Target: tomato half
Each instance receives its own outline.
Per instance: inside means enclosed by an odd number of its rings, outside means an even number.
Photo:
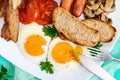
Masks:
[[[24,24],[28,24],[34,21],[37,13],[39,12],[38,4],[38,0],[25,0],[21,8],[19,8],[19,18],[20,22],[22,22]]]
[[[58,5],[56,1],[52,0],[40,0],[38,1],[39,9],[39,13],[35,21],[39,24],[42,25],[44,25],[52,23],[52,15],[53,11]]]
[[[19,8],[19,18],[20,22],[22,22],[24,24],[28,24],[32,22],[36,22],[41,25],[46,25],[52,23],[52,15],[53,11],[58,5],[56,1],[52,0],[24,0],[24,2],[21,8]]]

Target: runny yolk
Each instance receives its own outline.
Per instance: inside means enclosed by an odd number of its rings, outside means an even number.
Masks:
[[[24,45],[24,47],[27,53],[28,53],[33,56],[38,56],[43,54],[44,53],[44,49],[41,47],[46,44],[46,41],[42,36],[38,35],[32,35],[28,37]]]
[[[69,62],[72,60],[72,56],[74,53],[74,48],[69,44],[65,42],[61,42],[57,44],[56,44],[52,50],[52,56],[53,58],[56,62],[64,64],[64,63]]]
[[[74,51],[75,51],[76,60],[79,61],[80,61],[80,58],[79,57],[81,56],[79,55],[83,53],[83,48],[80,46],[76,46]]]
[[[52,56],[55,61],[59,63],[65,64],[67,62],[71,62],[69,61],[74,60],[78,62],[81,60],[79,58],[81,53],[83,53],[83,48],[80,46],[76,46],[75,49],[68,43],[64,42],[59,42],[61,43],[56,44],[52,50]]]

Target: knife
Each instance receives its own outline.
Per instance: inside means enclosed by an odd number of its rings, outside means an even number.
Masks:
[[[100,78],[104,80],[117,80],[115,78],[111,76],[111,75],[102,68],[99,66],[88,57],[84,55],[80,55],[80,60],[81,64],[91,72],[98,76]]]

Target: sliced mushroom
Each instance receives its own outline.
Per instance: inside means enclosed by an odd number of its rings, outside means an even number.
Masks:
[[[95,12],[96,15],[99,15],[104,12],[101,8],[98,8]]]
[[[101,16],[101,20],[109,24],[112,24],[112,19],[107,17],[107,13],[102,13]]]
[[[112,25],[112,19],[107,17],[106,21],[107,23]]]
[[[99,8],[95,10],[91,10],[86,7],[84,11],[85,17],[88,18],[99,18],[101,14],[102,12],[103,14],[103,10],[100,8]]]
[[[91,18],[95,16],[95,11],[93,10],[91,10],[86,7],[84,10],[84,13],[86,17],[90,17]]]
[[[96,10],[100,5],[102,1],[100,0],[88,0],[86,6],[88,9]]]
[[[115,11],[115,0],[102,0],[102,2],[100,6],[101,8],[102,9],[107,12],[111,12]]]

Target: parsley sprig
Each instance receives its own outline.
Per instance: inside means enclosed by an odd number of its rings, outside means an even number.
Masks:
[[[47,60],[49,59],[46,59],[46,62],[42,62],[39,64],[41,69],[41,70],[45,70],[47,74],[48,73],[53,74],[54,73],[53,68],[53,64],[49,63],[51,62]]]
[[[54,25],[50,26],[44,26],[42,30],[45,34],[45,36],[49,36],[49,37],[53,38],[59,35],[58,34],[58,33],[55,27],[54,26]]]
[[[51,37],[51,41],[48,43],[50,44],[53,38],[57,37],[58,35],[58,33],[55,27],[54,26],[54,25],[50,26],[45,26],[42,28],[42,32],[43,31],[45,36],[47,36]],[[53,64],[50,63],[50,61],[48,61],[47,57],[45,62],[42,62],[39,64],[42,71],[45,70],[47,74],[48,73],[53,74],[54,73],[53,68]]]
[[[98,42],[98,44],[92,48],[100,49],[101,46],[102,48],[103,44],[100,42]]]
[[[2,64],[0,71],[0,80],[8,80],[8,79],[13,77],[14,76],[10,76],[8,73],[7,67],[6,69]]]

